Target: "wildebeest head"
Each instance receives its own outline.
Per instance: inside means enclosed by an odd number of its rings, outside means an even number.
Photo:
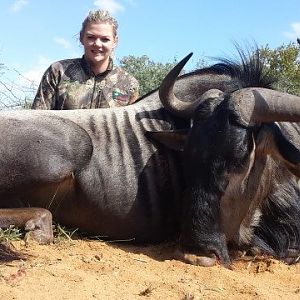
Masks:
[[[149,136],[173,149],[183,150],[184,156],[184,163],[187,186],[186,192],[182,202],[180,243],[184,252],[193,253],[213,258],[217,257],[227,266],[230,262],[227,247],[227,242],[238,239],[241,224],[253,221],[256,208],[265,197],[264,182],[258,182],[254,170],[255,160],[269,156],[284,163],[289,170],[296,175],[300,175],[299,169],[300,155],[299,150],[284,137],[275,122],[281,121],[294,122],[300,122],[300,98],[298,97],[269,89],[272,81],[264,75],[258,52],[247,61],[243,56],[242,71],[239,75],[239,68],[233,68],[232,79],[241,88],[234,91],[211,89],[204,93],[197,101],[190,103],[182,101],[174,95],[173,88],[177,76],[191,55],[182,60],[165,78],[160,88],[160,98],[166,109],[180,117],[191,119],[192,125],[186,136],[173,132],[153,133]],[[271,171],[265,171],[265,177],[273,175]],[[238,82],[243,76],[249,77],[243,81]],[[222,64],[225,69],[229,65]]]

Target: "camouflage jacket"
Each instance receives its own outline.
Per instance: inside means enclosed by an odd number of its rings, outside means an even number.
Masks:
[[[137,80],[131,75],[120,68],[115,68],[111,59],[108,69],[105,72],[95,76],[83,56],[82,58],[62,60],[52,64],[46,71],[43,76],[33,103],[32,109],[52,109],[56,110],[65,109],[96,108],[102,108],[129,105],[134,102],[138,97],[138,93],[139,85]]]

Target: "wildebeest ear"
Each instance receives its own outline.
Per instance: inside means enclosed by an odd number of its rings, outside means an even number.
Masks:
[[[266,152],[272,156],[284,162],[288,170],[296,176],[300,178],[300,150],[284,136],[280,128],[274,123],[264,124],[264,135],[269,134],[269,139],[267,150]]]
[[[275,137],[275,141],[279,153],[282,157],[284,161],[286,166],[289,170],[291,172],[296,176],[300,178],[300,150],[293,144],[288,140],[286,138],[279,129],[277,126],[277,133]]]
[[[188,129],[184,129],[182,130],[176,130],[156,131],[146,131],[145,133],[146,137],[163,145],[170,149],[178,151],[183,151],[186,138],[188,131]]]

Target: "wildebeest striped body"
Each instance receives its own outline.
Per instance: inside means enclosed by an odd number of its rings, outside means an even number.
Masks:
[[[175,235],[178,231],[177,205],[185,185],[181,168],[180,154],[155,145],[145,137],[145,132],[177,129],[190,123],[172,115],[164,109],[158,95],[158,91],[153,91],[133,105],[113,109],[58,111],[6,111],[0,113],[0,127],[6,129],[2,136],[3,143],[1,151],[2,165],[0,172],[0,207],[45,207],[53,213],[55,220],[63,224],[76,227],[91,233],[114,239],[131,239],[149,241],[159,241]],[[211,87],[225,88],[231,81],[231,76],[222,71],[207,68],[184,75],[178,80],[175,89],[176,93],[187,101],[193,101]],[[8,175],[12,172],[19,173],[19,177]]]
[[[147,98],[134,105],[124,108],[93,110],[55,111],[17,111],[3,112],[0,116],[0,126],[5,129],[3,133],[6,141],[1,150],[2,161],[0,186],[6,190],[0,201],[14,205],[7,200],[10,196],[15,205],[34,206],[49,208],[56,219],[64,224],[74,226],[95,234],[115,238],[145,240],[160,240],[177,232],[174,215],[175,205],[182,193],[183,186],[177,153],[158,148],[145,137],[145,131],[174,129],[176,125],[159,103]],[[21,175],[20,180],[9,173],[12,171]],[[23,147],[25,151],[19,151]],[[66,210],[71,212],[66,214]]]

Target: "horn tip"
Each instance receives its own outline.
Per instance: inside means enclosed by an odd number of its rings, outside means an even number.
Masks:
[[[179,65],[181,65],[183,67],[191,57],[193,54],[193,52],[191,52],[181,60],[178,64]]]

